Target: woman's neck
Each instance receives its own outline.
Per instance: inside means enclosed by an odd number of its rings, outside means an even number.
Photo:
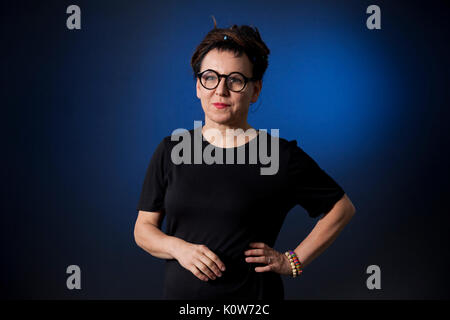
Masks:
[[[256,130],[250,125],[246,123],[242,125],[232,125],[214,124],[210,124],[205,122],[205,124],[202,128],[202,133],[205,139],[210,143],[219,147],[227,148],[232,147],[237,147],[247,143],[251,140],[258,134]]]

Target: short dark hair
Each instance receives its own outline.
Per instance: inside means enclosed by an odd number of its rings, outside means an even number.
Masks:
[[[268,56],[271,52],[261,38],[258,29],[245,25],[238,26],[234,24],[234,25],[227,29],[223,28],[218,28],[214,16],[212,16],[214,23],[214,28],[208,32],[202,41],[197,47],[191,59],[191,66],[193,70],[195,80],[200,70],[202,61],[208,52],[213,49],[233,51],[238,57],[245,53],[253,64],[253,77],[257,80],[262,80],[264,74],[268,66]]]

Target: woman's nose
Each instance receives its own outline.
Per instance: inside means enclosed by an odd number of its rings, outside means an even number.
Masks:
[[[222,94],[227,93],[228,89],[226,86],[226,79],[222,77],[221,79],[220,77],[219,83],[216,89],[216,92],[220,94]]]

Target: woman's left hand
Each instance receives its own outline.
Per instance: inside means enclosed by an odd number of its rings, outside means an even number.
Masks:
[[[246,257],[245,260],[248,263],[257,263],[266,264],[266,266],[260,267],[256,267],[255,270],[257,272],[265,272],[270,271],[278,273],[284,275],[291,275],[292,271],[290,261],[286,255],[275,250],[264,243],[260,242],[255,242],[248,245],[252,248],[244,252]]]

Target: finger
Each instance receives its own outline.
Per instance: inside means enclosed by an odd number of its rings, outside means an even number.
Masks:
[[[246,257],[245,261],[248,262],[255,263],[259,263],[268,264],[268,260],[269,258],[265,256],[260,256],[262,257]],[[272,260],[271,262],[273,262]]]
[[[203,253],[215,264],[216,271],[217,271],[216,273],[218,276],[217,272],[224,271],[225,271],[225,265],[216,254],[207,248]]]
[[[265,250],[263,249],[253,249],[245,251],[245,255],[247,255],[260,256],[265,255]]]
[[[205,275],[210,279],[215,280],[216,278],[215,274],[209,268],[203,261],[202,258],[199,258],[196,262],[195,264],[198,269]],[[203,259],[207,259],[207,257],[205,255]]]
[[[196,277],[203,281],[208,281],[209,278],[202,273],[197,267],[195,264],[194,264],[190,270]]]
[[[200,267],[203,273],[207,275],[210,279],[214,280],[219,276],[215,273],[212,261],[208,258],[208,257],[204,256],[200,258],[201,263]]]
[[[256,248],[260,248],[262,249],[266,247],[266,244],[262,242],[253,242],[248,245],[251,247]]]
[[[222,274],[215,262],[213,261],[207,256],[203,254],[199,258],[203,263],[211,272],[213,274],[210,274],[214,277],[213,281],[216,277],[218,277],[222,276]]]
[[[210,258],[215,264],[216,262],[217,267],[223,271],[225,271],[225,265],[215,253],[211,251],[208,247],[204,245],[200,245],[200,252]]]
[[[255,270],[257,272],[265,272],[272,271],[273,268],[272,265],[268,265],[266,266],[260,267],[256,267]]]

